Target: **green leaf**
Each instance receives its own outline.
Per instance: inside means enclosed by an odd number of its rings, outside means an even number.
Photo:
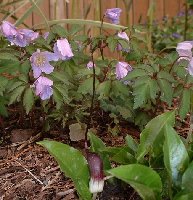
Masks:
[[[82,30],[83,30],[83,26],[75,25],[71,25],[71,27],[69,31],[69,34],[73,36],[74,35],[78,33]]]
[[[21,100],[21,96],[23,92],[24,91],[26,86],[24,85],[22,85],[18,87],[11,92],[9,101],[9,105],[17,101],[20,101]]]
[[[63,103],[63,96],[62,95],[58,90],[54,89],[53,92],[53,98],[56,103],[56,109],[58,110],[62,107]]]
[[[118,44],[117,38],[116,40],[113,36],[111,36],[107,38],[107,43],[110,50],[112,53],[114,51]]]
[[[116,108],[117,110],[124,119],[127,119],[133,116],[133,114],[132,110],[126,107],[122,107],[118,105],[116,105]]]
[[[3,73],[14,74],[19,71],[20,66],[20,62],[19,61],[7,60],[0,60],[0,73]]]
[[[129,50],[130,48],[129,41],[128,41],[125,39],[118,39],[118,42],[124,50]]]
[[[112,81],[109,80],[105,81],[99,84],[97,88],[97,92],[99,95],[99,99],[106,98],[104,97],[109,97],[109,95],[111,87],[111,82]]]
[[[159,90],[158,84],[157,84],[156,80],[152,79],[148,76],[143,76],[145,77],[141,77],[136,80],[134,86],[133,90],[134,100],[134,109],[135,109],[142,106],[149,100],[154,100],[156,97]]]
[[[121,95],[127,95],[125,96],[129,95],[129,90],[127,86],[121,82],[117,80],[113,81],[112,80],[112,85],[111,90],[112,94],[116,96],[117,97]]]
[[[127,76],[122,80],[132,80],[138,77],[142,77],[148,75],[146,71],[144,69],[134,68],[131,72],[127,74]]]
[[[111,160],[116,162],[120,164],[125,164],[136,163],[136,160],[134,156],[129,152],[128,153],[128,148],[126,147],[121,147],[119,151],[114,155],[112,156]]]
[[[0,87],[0,95],[3,96],[3,92],[6,90],[6,86],[8,82],[8,79],[2,76],[0,76],[0,84],[1,82]]]
[[[132,186],[144,200],[156,200],[160,199],[160,194],[162,190],[162,186],[161,179],[157,173],[155,171],[148,167],[138,164],[129,164],[131,165],[120,166],[116,168],[109,170],[108,172],[119,179],[122,179],[120,180],[124,181]]]
[[[93,88],[93,78],[91,77],[92,78],[85,79],[80,85],[78,89],[78,92],[82,94],[89,94],[87,93],[92,94]],[[96,80],[95,85],[96,83],[96,88],[98,84],[98,80]]]
[[[127,145],[133,152],[137,152],[138,147],[138,143],[129,135],[127,135],[125,139],[126,139],[126,143]]]
[[[184,119],[189,111],[190,109],[190,104],[191,90],[184,88],[183,92],[182,93],[181,102],[180,100],[179,114],[181,119]]]
[[[175,184],[176,185],[180,185],[181,181],[181,178],[183,173],[187,167],[189,163],[189,157],[187,152],[185,146],[180,138],[176,132],[171,126],[171,125],[168,124],[164,127],[165,131],[165,140],[163,148],[164,154],[164,163],[167,170],[172,180]]]
[[[23,100],[23,104],[27,114],[29,114],[29,113],[32,108],[34,104],[34,97],[32,89],[30,87],[26,89],[24,93]]]
[[[55,158],[59,165],[61,169],[65,174],[67,176],[71,178],[74,183],[78,193],[80,195],[81,199],[87,200],[91,200],[91,194],[89,191],[88,185],[89,179],[89,171],[86,159],[85,158],[81,153],[81,152],[65,144],[58,142],[46,140],[37,143],[39,144],[46,148],[49,152]]]
[[[61,37],[65,37],[65,39],[68,35],[68,31],[67,33],[66,29],[63,29],[65,28],[59,25],[54,25],[51,30],[52,30],[53,33],[59,35]]]
[[[8,93],[13,91],[14,90],[18,87],[24,84],[22,81],[15,80],[11,80],[13,81],[10,81],[10,85],[8,85],[7,93],[8,91]]]
[[[54,92],[56,90],[60,93],[62,97],[64,102],[67,103],[69,103],[70,100],[68,94],[68,87],[67,89],[66,85],[62,84],[54,84],[53,89],[54,87]]]
[[[160,71],[157,75],[158,78],[160,79],[164,79],[169,81],[170,82],[175,82],[175,80],[173,76],[169,73],[166,71]]]
[[[69,85],[69,83],[68,76],[62,71],[55,71],[50,74],[50,75],[52,78],[54,82],[59,81],[67,85]]]
[[[21,64],[20,68],[20,72],[27,75],[29,72],[31,68],[31,65],[29,60],[27,60]]]
[[[14,55],[10,53],[8,53],[0,52],[0,60],[11,60],[12,62],[15,61],[17,62],[18,60],[18,58]]]
[[[165,103],[166,101],[168,105],[171,106],[173,98],[173,89],[172,84],[168,81],[164,79],[158,79],[158,83],[161,91],[161,100],[165,101]]]
[[[192,161],[184,173],[182,177],[182,189],[185,191],[189,192],[193,192],[193,161]]]
[[[145,128],[142,132],[140,136],[140,142],[137,153],[137,160],[141,160],[147,153],[153,150],[159,153],[162,148],[164,136],[163,129],[164,128],[166,124],[171,124],[169,125],[173,126],[175,122],[175,111],[172,111],[161,114],[153,119],[147,124]]]
[[[193,192],[191,193],[185,193],[184,195],[184,193],[180,195],[175,195],[177,196],[173,199],[176,200],[192,200],[193,198]]]
[[[106,148],[106,147],[102,140],[95,135],[91,132],[89,130],[89,135],[88,135],[90,140],[91,146],[91,151],[94,152],[98,153],[101,157],[103,161],[104,165],[104,169],[107,170],[111,168],[111,167],[108,155],[104,153],[102,153],[100,152]]]

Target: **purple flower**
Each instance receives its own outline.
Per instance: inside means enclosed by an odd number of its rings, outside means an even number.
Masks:
[[[172,37],[177,39],[181,37],[183,36],[178,33],[172,33]]]
[[[53,90],[51,86],[53,85],[53,81],[49,79],[46,77],[40,76],[34,83],[35,89],[35,93],[38,97],[39,95],[41,99],[44,100],[49,99],[53,93]]]
[[[128,73],[128,72],[132,71],[132,68],[128,63],[124,62],[118,62],[116,65],[116,78],[119,80],[125,77]]]
[[[51,64],[50,66],[49,60],[50,61],[56,60],[56,57],[54,53],[49,52],[45,51],[46,52],[40,52],[39,48],[35,53],[34,52],[30,58],[34,78],[38,78],[41,74],[43,72],[47,74],[51,74],[49,73],[53,72],[54,68]]]
[[[187,69],[189,74],[192,76],[193,76],[193,59],[192,57],[190,61]]]
[[[180,11],[177,15],[178,17],[182,17],[186,14],[185,13],[184,11]]]
[[[69,43],[67,39],[59,39],[61,40],[57,40],[57,41],[54,45],[54,52],[56,56],[58,59],[59,60],[67,60],[73,57],[74,55],[72,51]]]
[[[128,41],[129,44],[129,38],[125,32],[119,32],[117,35],[118,37],[127,41]],[[123,49],[121,45],[122,44],[118,44],[117,49],[118,51],[122,51],[120,50],[127,52],[129,52],[129,49]]]
[[[28,29],[22,29],[18,30],[18,34],[19,32],[22,36],[23,34],[24,39],[26,40],[26,44],[28,44],[39,37],[39,33],[33,31]]]
[[[48,38],[49,34],[49,32],[45,32],[43,35],[43,38],[46,40]]]
[[[92,153],[88,152],[87,155],[87,159],[89,167],[91,179],[90,177],[89,188],[89,189],[91,193],[96,193],[101,192],[103,191],[104,183],[103,165],[103,163],[100,157],[100,156],[95,153]]]
[[[90,70],[92,67],[93,69],[93,63],[95,68],[96,65],[91,61],[89,61],[86,66],[88,66],[86,67]]]
[[[35,39],[39,36],[39,34],[31,30],[27,29],[18,29],[12,24],[6,21],[3,21],[0,29],[1,29],[2,34],[10,41],[12,45],[14,44],[21,47],[25,47],[26,46]]]
[[[178,60],[184,59],[190,61],[192,58],[192,53],[193,41],[186,41],[178,43],[176,50],[177,51],[180,58]]]
[[[1,32],[3,35],[4,36],[12,43],[10,44],[14,44],[14,42],[16,39],[18,32],[17,33],[17,28],[12,24],[6,21],[3,21],[1,26],[0,28]]]
[[[111,9],[107,9],[105,15],[107,18],[108,19],[109,19],[111,23],[115,24],[119,24],[119,21],[120,13],[123,11],[119,8],[113,8]]]

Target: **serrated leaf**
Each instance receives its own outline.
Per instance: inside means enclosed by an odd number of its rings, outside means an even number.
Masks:
[[[82,30],[83,30],[83,26],[77,25],[78,24],[74,25],[71,25],[71,27],[69,31],[70,36],[71,35],[74,35]]]
[[[182,175],[189,163],[189,157],[184,144],[176,132],[171,125],[167,124],[164,128],[165,129],[164,134],[165,132],[165,140],[163,148],[164,156],[164,163],[167,170],[172,180],[175,184],[176,186],[180,186],[181,182]]]
[[[93,88],[93,78],[91,77],[92,78],[85,79],[80,85],[78,89],[78,92],[82,94],[92,94]],[[95,86],[96,88],[98,84],[98,80],[96,80],[95,82]]]
[[[182,93],[180,104],[179,111],[180,118],[183,119],[185,118],[187,114],[190,110],[190,102],[191,92],[192,94],[191,90],[184,88],[183,92]]]
[[[63,71],[59,72],[61,71],[55,71],[51,73],[50,76],[52,77],[54,78],[52,78],[54,82],[56,81],[60,81],[65,84],[68,85],[69,85],[69,82],[68,77]]]
[[[146,76],[145,77],[141,77],[136,80],[134,86],[133,90],[134,100],[134,109],[135,109],[142,106],[149,100],[154,100],[156,97],[159,90],[158,84],[157,84],[156,80],[149,78],[151,77]]]
[[[21,96],[23,92],[24,91],[26,86],[24,85],[22,85],[18,87],[11,92],[9,101],[9,105],[17,101],[20,101],[21,100]]]
[[[162,190],[162,184],[161,179],[157,173],[149,167],[138,164],[129,164],[131,165],[120,166],[116,168],[109,170],[108,172],[112,175],[123,181],[124,181],[132,186],[144,200],[159,200],[160,198],[160,194]]]
[[[16,81],[14,80],[10,82],[10,87],[8,87],[7,91],[8,93],[13,91],[14,90],[18,87],[24,84],[22,81]]]
[[[20,66],[20,62],[19,61],[7,60],[0,60],[0,73],[3,73],[14,74],[19,71]]]
[[[121,116],[125,119],[127,119],[133,116],[131,115],[133,114],[131,110],[125,107],[124,107],[117,105],[116,107]]]
[[[32,108],[34,104],[34,95],[32,90],[30,87],[26,89],[24,93],[23,100],[23,104],[27,114],[29,114],[29,113]]]
[[[6,90],[6,86],[8,82],[8,79],[2,76],[0,76],[0,84],[1,82],[0,87],[0,95],[3,96],[3,92]]]
[[[0,60],[11,60],[13,62],[14,61],[18,61],[18,59],[15,55],[10,53],[0,52]]]
[[[116,40],[114,37],[108,37],[107,40],[108,46],[111,52],[113,52],[117,46],[118,44],[117,38]]]
[[[171,106],[173,98],[173,88],[171,83],[164,79],[158,79],[158,83],[160,88],[161,94],[161,99],[166,102],[167,102],[168,105]]]
[[[148,76],[147,75],[147,73],[144,69],[134,68],[131,72],[127,74],[127,76],[122,80],[132,80],[138,77]]]
[[[170,111],[172,112],[167,112],[160,115],[151,120],[146,126],[145,128],[140,135],[140,142],[136,156],[138,160],[141,160],[148,152],[152,151],[157,154],[159,154],[159,153],[162,149],[164,138],[164,133],[163,131],[166,124],[171,124],[169,125],[173,126],[175,122],[175,111]]]
[[[175,80],[174,78],[169,72],[165,71],[160,71],[157,75],[158,78],[160,79],[164,79],[169,81],[170,82],[175,82]]]
[[[51,30],[52,30],[52,32],[60,36],[61,37],[67,37],[68,36],[68,32],[64,29],[65,28],[59,25],[54,25]]]
[[[53,92],[53,98],[56,103],[56,108],[57,110],[61,108],[63,104],[63,97],[59,91],[54,89]]]
[[[146,71],[147,74],[149,75],[153,75],[154,71],[155,72],[154,68],[150,65],[145,64],[141,64],[140,63],[139,68],[141,68]]]
[[[63,84],[54,84],[53,88],[55,89],[53,90],[56,90],[60,93],[62,97],[64,102],[67,103],[69,103],[70,100],[68,94],[68,88]]]
[[[99,94],[99,99],[106,98],[104,97],[109,97],[109,95],[111,87],[111,82],[112,81],[109,80],[105,81],[99,84],[97,88],[97,94]]]
[[[124,50],[129,50],[130,48],[129,42],[127,40],[123,39],[118,39],[118,42]]]
[[[89,171],[86,159],[85,158],[81,153],[81,152],[76,149],[65,144],[53,141],[45,140],[42,141],[37,143],[39,144],[47,149],[51,155],[55,158],[59,165],[61,169],[65,174],[67,176],[71,178],[74,183],[74,184],[81,199],[87,200],[91,200],[91,194],[89,191],[88,185],[89,179]]]
[[[129,90],[127,86],[121,82],[117,80],[113,81],[112,82],[111,93],[117,97],[121,95],[125,95],[128,96],[129,94]]]
[[[27,60],[21,64],[20,68],[20,72],[26,74],[26,76],[29,72],[31,68],[31,65],[29,60]]]

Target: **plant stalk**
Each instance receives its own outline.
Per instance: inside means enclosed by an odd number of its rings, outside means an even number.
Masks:
[[[92,71],[93,69],[93,90],[92,94],[91,103],[90,109],[89,118],[86,129],[85,134],[85,150],[89,149],[88,148],[88,131],[90,127],[93,114],[94,102],[95,97],[95,93],[96,87],[95,89],[96,76],[95,67],[93,53],[92,51],[91,56],[91,60],[93,64]]]

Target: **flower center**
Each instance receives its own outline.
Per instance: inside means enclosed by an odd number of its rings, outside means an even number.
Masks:
[[[46,60],[46,57],[42,55],[38,55],[36,58],[35,62],[37,66],[41,67],[45,64]]]

